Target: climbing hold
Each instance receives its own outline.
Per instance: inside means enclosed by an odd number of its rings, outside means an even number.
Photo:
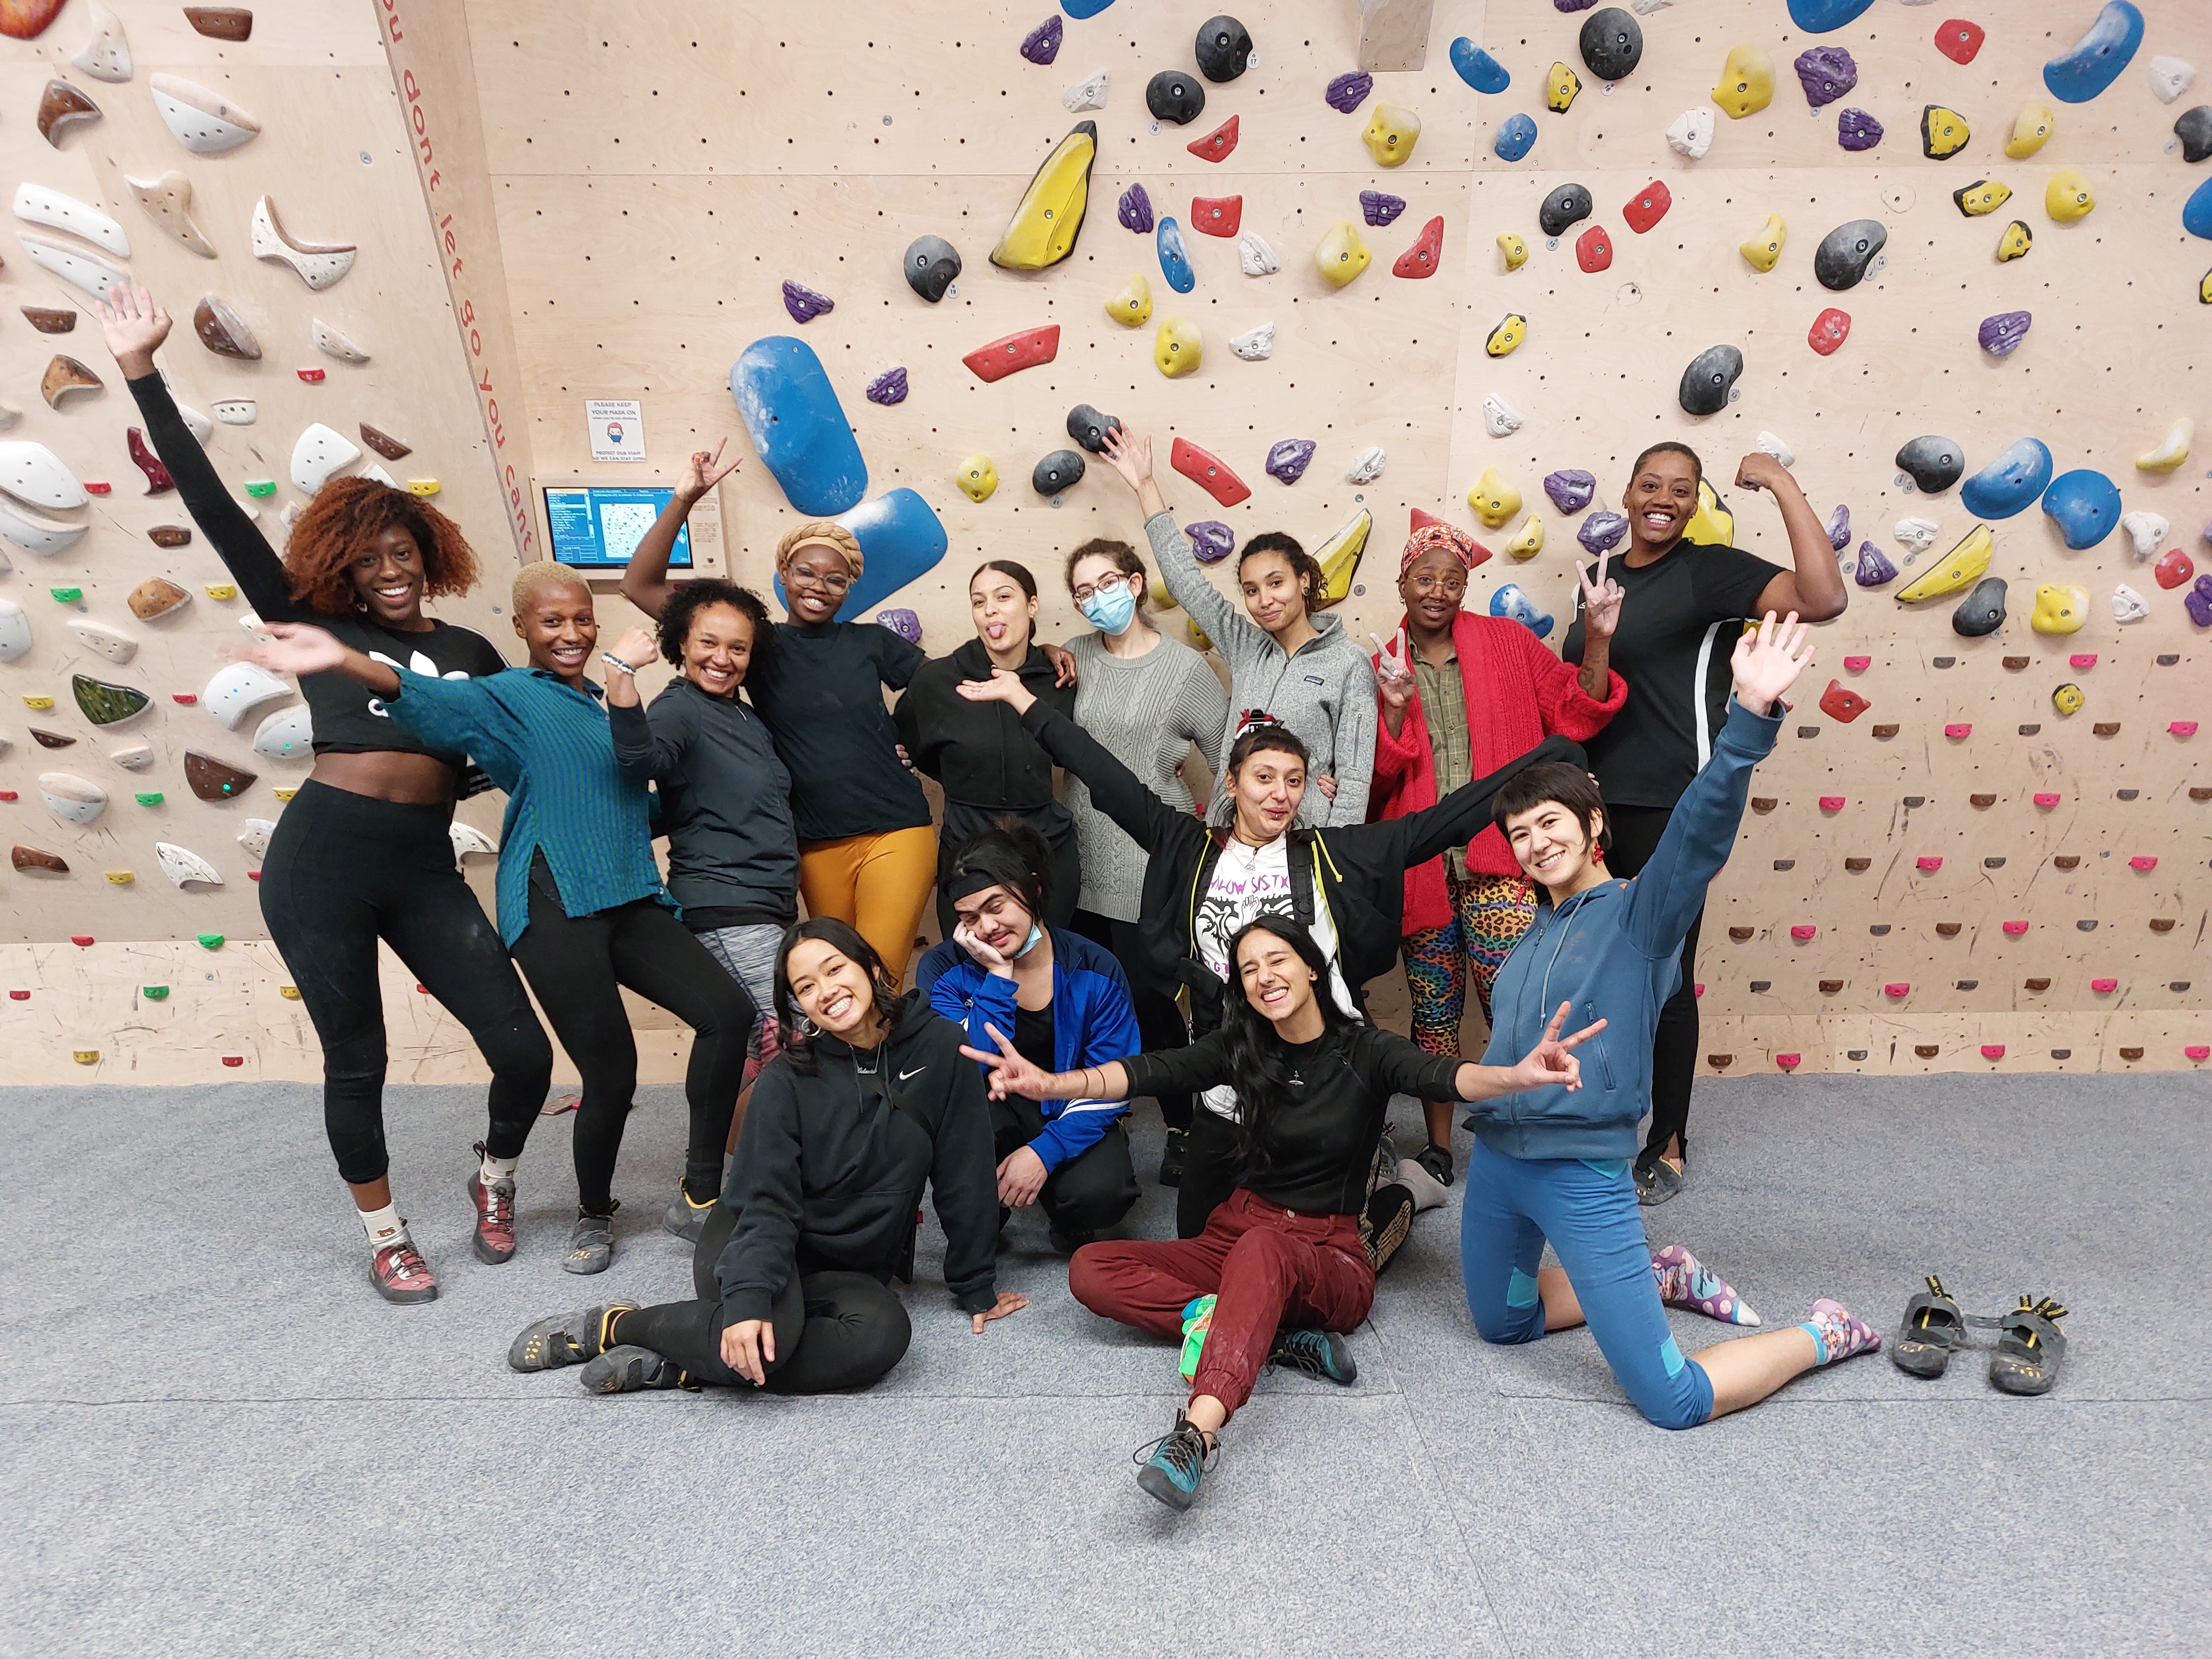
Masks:
[[[1360,237],[1358,229],[1349,221],[1340,221],[1326,234],[1315,255],[1316,269],[1323,280],[1334,287],[1341,288],[1351,283],[1367,268],[1372,255]]]
[[[1774,92],[1775,73],[1771,59],[1764,51],[1755,47],[1735,46],[1728,53],[1719,82],[1711,91],[1712,101],[1731,118],[1739,120],[1768,107]]]
[[[1493,589],[1489,607],[1491,616],[1516,622],[1529,629],[1538,638],[1547,637],[1554,624],[1554,617],[1540,611],[1533,599],[1516,583],[1506,582]]]
[[[1870,666],[1872,659],[1869,655],[1859,655],[1847,654],[1843,660],[1847,672],[1856,673],[1863,672]],[[1824,798],[1823,805],[1828,804]]]
[[[2069,635],[2078,630],[2088,618],[2090,601],[2087,590],[2078,586],[2045,583],[2039,586],[2030,622],[2033,630],[2045,635]]]
[[[1493,153],[1501,160],[1510,162],[1517,161],[1526,156],[1533,147],[1538,135],[1538,130],[1533,118],[1524,112],[1516,112],[1499,125],[1492,141]]]
[[[149,82],[157,109],[174,137],[190,150],[201,155],[220,154],[241,146],[258,135],[261,126],[249,113],[217,94],[173,74],[155,73]]]
[[[43,185],[25,182],[18,186],[11,204],[14,216],[28,222],[42,224],[82,237],[121,258],[131,258],[131,247],[123,227],[104,211],[82,200]],[[67,319],[51,328],[41,325],[42,331],[64,331],[75,324],[74,312],[48,313],[49,316]]]
[[[78,361],[65,356],[57,355],[52,359],[42,377],[40,386],[42,396],[51,408],[59,409],[62,398],[73,392],[99,389],[104,385],[96,374]]]
[[[1064,25],[1060,15],[1056,13],[1050,15],[1024,39],[1019,47],[1020,54],[1026,60],[1041,66],[1051,64],[1055,59],[1063,40]]]
[[[1983,179],[1954,191],[1953,199],[1964,216],[1978,216],[1993,211],[2008,200],[2012,193],[2010,188],[2000,182]]]
[[[121,723],[144,711],[151,702],[147,695],[136,688],[104,683],[81,674],[72,675],[72,690],[78,707],[90,723],[99,726]],[[132,648],[115,660],[126,662],[135,652],[135,643],[120,635]],[[98,624],[80,624],[80,630]]]
[[[1422,127],[1419,117],[1411,111],[1385,104],[1378,104],[1361,137],[1378,166],[1395,167],[1402,164],[1413,153]]]
[[[85,45],[71,56],[70,62],[92,77],[112,83],[127,82],[132,74],[132,60],[120,22],[108,7],[96,0],[88,0],[87,12],[92,32]],[[59,9],[59,0],[31,0],[28,6],[19,5],[9,9],[15,13],[33,9],[44,12],[49,19]],[[1,24],[0,32],[9,32]]]
[[[2199,237],[2212,238],[2212,179],[2209,179],[2198,185],[2184,204],[2183,217],[2184,228],[2192,234]],[[30,239],[24,237],[27,246]],[[2212,277],[2208,277],[2208,283],[2212,283]]]
[[[1392,269],[1394,276],[1412,279],[1424,278],[1435,274],[1440,260],[1444,226],[1443,217],[1437,216],[1429,221],[1417,239],[1394,263]]]
[[[962,261],[957,250],[945,239],[933,235],[922,235],[909,244],[902,256],[902,270],[908,285],[918,296],[933,304],[939,302],[962,270]]]
[[[41,871],[58,874],[67,874],[70,866],[58,855],[44,850],[17,844],[11,848],[11,865],[19,872]]]
[[[1193,197],[1191,210],[1191,226],[1194,230],[1207,234],[1224,238],[1235,236],[1240,228],[1243,202],[1241,194],[1218,198]]]
[[[1402,198],[1371,190],[1363,190],[1358,193],[1364,217],[1370,228],[1385,226],[1394,222],[1405,210],[1407,203]]]
[[[1024,369],[1050,362],[1056,357],[1060,335],[1060,326],[1054,324],[1002,337],[966,355],[962,361],[981,379],[990,383]],[[804,504],[794,500],[793,505],[810,511]]]
[[[1901,602],[1914,603],[1962,591],[1986,574],[1994,545],[1994,537],[1986,525],[1978,525],[1945,556],[1908,586],[1898,591],[1894,597]]]
[[[311,337],[317,349],[344,362],[357,365],[368,362],[370,356],[344,335],[318,318],[311,319]],[[296,371],[302,380],[318,381],[324,378],[323,370],[303,368]]]
[[[1589,515],[1577,531],[1577,540],[1586,550],[1595,556],[1616,547],[1626,537],[1631,526],[1626,516],[1607,510],[1601,510]]]
[[[277,219],[269,196],[264,195],[257,201],[251,223],[251,246],[256,258],[264,262],[290,266],[310,289],[319,291],[334,284],[351,269],[356,255],[356,246],[301,242],[287,234]]]
[[[1920,125],[1923,155],[1933,161],[1945,159],[1960,151],[1971,138],[1970,126],[1961,115],[1943,106],[1931,104],[1924,106]]]
[[[794,282],[785,280],[781,284],[781,299],[787,312],[794,321],[802,325],[835,309],[835,302],[830,297]]]
[[[2116,485],[2106,476],[2090,469],[2077,469],[2055,477],[2042,495],[2042,509],[2056,521],[2069,548],[2080,550],[2100,543],[2120,522],[2123,500]]]
[[[2191,620],[2198,627],[2212,627],[2212,574],[2200,575],[2189,592],[2184,596],[2184,607]]]
[[[79,586],[54,586],[49,590],[52,597],[59,604],[80,605],[83,596],[82,589]]]
[[[2173,102],[2193,84],[2197,73],[2195,66],[2185,60],[2168,56],[2159,56],[2153,58],[2146,67],[2154,94],[2165,104]]]
[[[1939,25],[1934,38],[1935,46],[1942,55],[1962,66],[1972,63],[1984,43],[1986,33],[1980,25],[1967,20],[1950,19]]]
[[[1501,477],[1494,467],[1487,467],[1468,495],[1469,504],[1486,527],[1500,528],[1517,514],[1522,503],[1519,490]]]
[[[139,771],[149,769],[155,757],[150,743],[142,740],[122,744],[109,751],[109,758],[115,764],[126,769]],[[147,793],[141,793],[137,798],[141,805],[158,805],[161,798],[159,792],[151,792],[150,801]]]
[[[1849,313],[1831,307],[1819,313],[1808,331],[1808,344],[1816,354],[1825,356],[1832,355],[1848,338],[1852,323]]]
[[[1249,277],[1263,276],[1279,271],[1279,265],[1269,245],[1255,233],[1247,230],[1239,240],[1239,262],[1243,273]]]
[[[211,951],[220,949],[225,941],[225,936],[220,933],[203,933],[196,936],[197,941],[204,950]],[[236,1063],[226,1059],[226,1063]]]
[[[1684,371],[1678,391],[1678,400],[1684,411],[1693,416],[1712,415],[1725,408],[1730,393],[1744,367],[1741,350],[1731,345],[1722,344],[1711,347],[1698,354]]]
[[[1371,482],[1382,474],[1387,463],[1387,453],[1381,446],[1369,446],[1359,452],[1347,472],[1347,482],[1356,484],[1363,484]]]
[[[2052,480],[2054,467],[2051,451],[2040,441],[2029,437],[2020,440],[1967,480],[1961,487],[1960,500],[1966,511],[1981,519],[2002,519],[2014,516],[2038,500]]]
[[[1571,108],[1583,87],[1579,77],[1563,62],[1555,61],[1547,72],[1546,88],[1546,107],[1555,112],[1565,112]]]
[[[1148,195],[1140,183],[1132,183],[1117,200],[1117,220],[1124,228],[1138,234],[1150,233],[1153,228],[1154,217]]]
[[[1867,276],[1870,264],[1886,245],[1887,229],[1877,221],[1864,219],[1845,222],[1830,232],[1819,245],[1814,255],[1814,273],[1822,286],[1838,292],[1852,289]]]
[[[1544,198],[1539,210],[1540,225],[1547,237],[1557,237],[1575,223],[1589,216],[1592,210],[1592,197],[1588,188],[1579,184],[1569,183],[1557,186]]]
[[[1072,408],[1066,420],[1066,430],[1083,450],[1091,453],[1103,453],[1103,439],[1108,433],[1121,431],[1121,422],[1115,417],[1103,414],[1087,403]]]
[[[248,9],[240,7],[203,7],[185,6],[183,9],[187,21],[196,32],[205,37],[234,42],[243,42],[249,39],[252,33],[253,13]]]
[[[1227,465],[1208,452],[1178,436],[1173,441],[1170,460],[1174,470],[1200,485],[1223,507],[1232,507],[1249,498],[1250,490]]]
[[[1232,353],[1243,361],[1259,361],[1266,359],[1272,355],[1275,325],[1271,322],[1257,325],[1242,334],[1232,337],[1229,343]]]
[[[40,133],[55,149],[60,149],[62,136],[73,126],[101,119],[101,111],[86,94],[64,80],[50,80],[37,107],[36,124]]]
[[[1189,261],[1187,246],[1177,222],[1170,216],[1158,220],[1156,238],[1156,252],[1165,279],[1175,291],[1184,294],[1192,291],[1195,283],[1194,271]]]
[[[1139,272],[1107,301],[1104,310],[1110,318],[1126,327],[1136,327],[1147,320],[1152,314],[1152,302],[1149,282]]]
[[[240,426],[254,424],[258,418],[258,405],[254,399],[234,399],[217,400],[211,406],[217,419],[226,424]],[[372,440],[371,447],[376,447]]]
[[[1668,128],[1665,134],[1668,143],[1677,153],[1692,160],[1701,159],[1708,152],[1715,137],[1717,120],[1714,110],[1703,106],[1697,106],[1682,112]]]
[[[26,653],[32,644],[32,635],[27,617],[20,606],[11,600],[0,599],[0,662],[12,661]]]
[[[1585,273],[1594,274],[1607,269],[1612,262],[1613,251],[1607,233],[1601,225],[1591,225],[1576,241],[1576,255],[1578,265]]]
[[[1486,395],[1483,405],[1486,429],[1492,437],[1504,437],[1519,429],[1523,423],[1522,416],[1498,394],[1493,392]]]
[[[85,488],[48,447],[27,440],[0,441],[0,489],[24,502],[56,509],[67,509],[86,506],[88,497]],[[39,546],[36,538],[27,540],[16,535],[14,526],[0,519],[0,530],[33,552],[50,552],[76,538],[84,526],[55,526],[75,532],[54,546]],[[12,511],[4,504],[0,504],[0,512]]]
[[[1826,528],[1832,549],[1839,553],[1848,547],[1850,538],[1850,514],[1848,504],[1839,503],[1832,512]]]
[[[91,253],[28,232],[18,234],[19,243],[35,264],[104,302],[115,286],[127,286],[131,279],[128,273]]]
[[[2212,106],[2200,105],[2185,111],[2177,118],[2172,129],[2181,143],[2183,160],[2193,165],[2212,156]]]
[[[2033,234],[2029,227],[2021,221],[2011,221],[2002,234],[1996,251],[1996,262],[2008,262],[2026,255],[2033,246]]]
[[[2098,660],[2098,653],[2075,653],[2069,655],[2069,665],[2077,670],[2085,672],[2094,667]]]
[[[1187,125],[1202,112],[1206,100],[1205,91],[1198,78],[1180,70],[1163,70],[1155,74],[1147,83],[1146,93],[1146,105],[1155,120],[1176,125]]]
[[[1235,538],[1231,526],[1218,521],[1201,520],[1184,526],[1185,536],[1192,544],[1194,556],[1201,563],[1217,562],[1224,558],[1233,550]]]
[[[1269,448],[1264,469],[1285,485],[1294,484],[1303,477],[1318,446],[1314,440],[1286,439],[1277,442]]]
[[[2184,416],[2171,425],[2158,447],[2137,458],[2135,464],[2138,470],[2160,473],[2171,473],[2179,468],[2188,457],[2193,438],[2194,422]]]
[[[1859,153],[1875,148],[1886,134],[1881,123],[1869,112],[1855,107],[1847,107],[1839,113],[1838,136],[1839,146],[1848,152]]]
[[[732,368],[729,390],[761,460],[796,510],[814,516],[830,516],[854,507],[864,496],[868,476],[854,432],[819,359],[811,346],[793,337],[766,337],[750,344]]]
[[[1960,447],[1949,439],[1930,434],[1917,438],[1905,444],[1894,457],[1896,465],[1910,476],[1916,488],[1924,493],[1939,493],[1957,481],[1963,471],[1963,453]]]
[[[1607,7],[1593,13],[1583,24],[1578,39],[1579,52],[1587,68],[1601,81],[1613,83],[1633,73],[1640,61],[1644,45],[1641,27],[1629,13],[1619,7]]]
[[[163,841],[155,844],[155,855],[164,872],[180,890],[191,882],[216,887],[223,884],[222,877],[205,860],[187,849]]]
[[[2115,622],[2119,624],[2125,625],[2144,620],[2149,615],[2148,602],[2143,596],[2125,584],[2117,584],[2114,588],[2110,601]]]
[[[1080,481],[1085,471],[1085,465],[1081,455],[1073,450],[1061,449],[1048,453],[1037,463],[1032,472],[1032,487],[1039,495],[1050,497]]]
[[[267,498],[274,495],[276,487],[275,480],[248,480],[243,487],[249,496],[258,498]],[[216,596],[210,589],[210,597]]]
[[[2010,355],[2025,339],[2033,321],[2032,313],[2024,311],[1996,313],[1982,320],[1978,330],[1978,339],[1982,349],[1992,356],[2001,358]]]
[[[1852,574],[1856,585],[1866,587],[1878,586],[1895,578],[1899,572],[1895,565],[1875,544],[1866,540],[1861,544]]]
[[[1862,695],[1832,680],[1819,700],[1819,706],[1825,714],[1840,723],[1848,724],[1854,721],[1871,707],[1870,702]]]
[[[2154,574],[2161,588],[2171,590],[2189,580],[2194,574],[2193,563],[2185,552],[2176,547],[2160,558],[2154,567]]]
[[[247,361],[259,361],[262,354],[258,340],[242,318],[223,300],[210,293],[201,299],[194,313],[194,329],[203,344],[216,354]]]
[[[2038,153],[2055,129],[2056,113],[2046,106],[2030,104],[2023,108],[2016,117],[2005,146],[2005,155],[2014,159],[2023,159]]]
[[[1770,213],[1765,227],[1753,237],[1740,245],[1740,254],[1752,268],[1763,273],[1771,270],[1778,261],[1786,237],[1786,226],[1779,213]]]
[[[1565,514],[1572,514],[1587,507],[1594,497],[1596,482],[1594,474],[1577,469],[1565,469],[1548,473],[1543,480],[1543,488],[1557,510]]]
[[[1645,234],[1663,217],[1671,205],[1671,193],[1664,182],[1655,180],[1625,204],[1622,210],[1624,217],[1636,234]]]
[[[2059,222],[2073,222],[2087,216],[2095,208],[2095,198],[2085,176],[2077,168],[2067,167],[2055,173],[2046,185],[2045,204],[2050,217]]]
[[[894,367],[876,376],[864,390],[864,395],[869,402],[886,406],[902,404],[909,393],[908,375],[904,367]]]
[[[2143,14],[2129,0],[2109,0],[2088,30],[2071,50],[2046,62],[2042,76],[2048,90],[2062,101],[2076,104],[2089,101],[2107,88],[2124,69],[2141,44],[2144,29]]]
[[[1195,56],[1201,73],[1212,82],[1224,83],[1239,77],[1246,70],[1254,45],[1247,28],[1234,16],[1217,15],[1200,26],[1194,42]]]
[[[1515,558],[1524,560],[1534,556],[1541,550],[1545,538],[1544,527],[1540,517],[1533,514],[1527,518],[1521,529],[1505,544],[1505,550]]]
[[[100,817],[108,804],[107,793],[96,784],[73,775],[57,772],[39,775],[36,784],[46,805],[58,818],[80,826],[91,823]]]
[[[51,334],[68,332],[73,330],[78,314],[74,309],[23,307],[21,310],[27,321],[39,331]]]
[[[126,447],[131,459],[147,477],[149,488],[145,493],[149,496],[161,495],[174,489],[174,483],[168,471],[147,442],[142,431],[135,427],[126,428]]]
[[[1224,160],[1235,150],[1239,139],[1240,125],[1239,117],[1233,115],[1212,132],[1188,144],[1187,150],[1201,160],[1217,163]]]
[[[1510,72],[1489,53],[1463,35],[1454,40],[1449,46],[1449,60],[1454,70],[1467,85],[1480,93],[1494,94],[1506,90],[1510,83]]]
[[[1202,343],[1198,326],[1186,318],[1176,317],[1163,319],[1157,331],[1154,354],[1155,366],[1164,376],[1173,380],[1188,374],[1200,367],[1202,353]]]
[[[1821,46],[1810,48],[1798,56],[1793,64],[1810,106],[1816,111],[1849,94],[1858,84],[1859,70],[1850,52],[1840,46]]]
[[[995,490],[999,481],[994,465],[989,456],[979,453],[966,459],[955,476],[955,483],[973,501],[980,504]]]
[[[1791,18],[1800,27],[1814,33],[1831,32],[1854,21],[1869,8],[1874,0],[1789,0],[1788,10]]]
[[[301,434],[292,453],[290,478],[303,495],[313,495],[333,473],[359,459],[361,449],[338,432],[319,422],[313,422]]]
[[[235,730],[252,710],[271,699],[290,695],[290,686],[251,662],[234,662],[219,669],[199,696],[210,713],[228,728]]]
[[[1500,232],[1496,240],[1504,269],[1509,272],[1520,269],[1529,255],[1525,240],[1514,232]]]
[[[1952,625],[1954,632],[1964,637],[1983,637],[1998,630],[2005,622],[2007,584],[2002,578],[1984,576],[1953,612]]]
[[[2069,682],[2057,686],[2051,694],[2052,703],[2058,714],[2069,716],[2078,712],[2085,705],[2085,696],[2078,685]]]
[[[1340,602],[1348,595],[1373,524],[1371,513],[1364,507],[1312,552],[1322,573],[1322,597],[1329,603]]]
[[[989,256],[992,264],[1008,270],[1041,270],[1060,262],[1072,251],[1085,216],[1090,174],[1097,155],[1097,124],[1088,120],[1077,123],[1057,143],[1037,168]]]

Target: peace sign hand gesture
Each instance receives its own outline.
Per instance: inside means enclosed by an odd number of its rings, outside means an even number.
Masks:
[[[1389,643],[1372,632],[1368,635],[1378,654],[1375,670],[1378,690],[1384,707],[1391,711],[1401,710],[1413,696],[1417,682],[1408,665],[1409,659],[1405,629],[1401,627]]]
[[[993,1024],[986,1023],[985,1030],[997,1046],[998,1053],[987,1052],[963,1045],[961,1054],[981,1063],[989,1074],[988,1081],[989,1097],[999,1100],[1015,1095],[1034,1101],[1054,1097],[1053,1078],[1018,1053],[1012,1042]]]
[[[1535,1048],[1512,1069],[1516,1089],[1531,1089],[1556,1085],[1571,1091],[1581,1087],[1579,1063],[1571,1051],[1603,1030],[1607,1023],[1603,1018],[1564,1038],[1560,1034],[1571,1005],[1563,1001]]]
[[[726,464],[720,459],[728,440],[725,437],[717,441],[713,451],[695,451],[690,457],[678,486],[679,493],[693,500],[702,497],[711,488],[739,468],[743,456],[734,456]]]
[[[1606,575],[1611,550],[1601,551],[1594,572],[1585,574],[1577,570],[1580,599],[1586,639],[1609,639],[1615,631],[1625,593],[1620,585]]]

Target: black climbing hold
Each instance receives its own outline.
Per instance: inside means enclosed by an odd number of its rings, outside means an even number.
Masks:
[[[1254,44],[1247,29],[1237,18],[1225,15],[1216,15],[1201,26],[1196,35],[1195,57],[1201,72],[1208,81],[1219,84],[1235,80],[1245,71]]]
[[[2184,161],[2194,164],[2212,156],[2212,106],[2197,106],[2186,110],[2177,118],[2172,129],[2181,142]]]
[[[1717,345],[1699,353],[1685,371],[1679,389],[1679,403],[1687,414],[1700,416],[1715,414],[1725,408],[1730,391],[1743,370],[1743,361],[1740,350],[1731,345]]]
[[[1895,456],[1895,465],[1910,476],[1918,490],[1930,494],[1938,493],[1955,483],[1963,472],[1962,447],[1947,438],[1931,434],[1916,438],[1901,447]]]
[[[1954,632],[1964,637],[1983,637],[1999,630],[2006,618],[2007,584],[2003,579],[1992,576],[1981,579],[1955,610],[1951,621]]]
[[[1159,121],[1185,125],[1202,113],[1205,104],[1205,92],[1197,77],[1182,71],[1164,70],[1152,76],[1146,85],[1146,100],[1152,115]]]
[[[1589,216],[1592,210],[1592,198],[1589,188],[1575,182],[1558,186],[1547,195],[1540,207],[1540,224],[1547,236],[1557,237],[1575,223]]]
[[[1108,432],[1120,430],[1121,424],[1117,417],[1103,414],[1087,404],[1080,404],[1070,410],[1066,423],[1068,434],[1084,450],[1092,453],[1101,453],[1104,436]]]
[[[1632,73],[1638,64],[1644,45],[1640,26],[1624,8],[1608,7],[1593,13],[1582,26],[1579,39],[1581,56],[1592,74],[1602,82],[1616,82]]]
[[[1063,449],[1050,453],[1037,463],[1032,475],[1032,486],[1041,495],[1052,496],[1080,481],[1085,471],[1085,464],[1081,455],[1073,451]]]
[[[924,235],[915,240],[904,252],[903,272],[909,287],[925,301],[934,303],[941,300],[948,288],[958,276],[963,267],[959,253],[949,242],[936,235]]]
[[[1829,233],[1821,241],[1814,254],[1814,274],[1822,286],[1834,291],[1845,291],[1856,286],[1866,275],[1870,264],[1886,245],[1887,231],[1878,221],[1865,219],[1846,222]]]

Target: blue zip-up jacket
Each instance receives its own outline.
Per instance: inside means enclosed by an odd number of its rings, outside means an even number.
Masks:
[[[1649,1109],[1652,1042],[1659,1011],[1680,984],[1680,947],[1711,882],[1727,861],[1745,807],[1752,770],[1773,749],[1781,723],[1780,708],[1762,718],[1730,699],[1727,720],[1709,760],[1681,796],[1651,858],[1636,878],[1589,888],[1557,907],[1540,897],[1534,923],[1510,952],[1492,988],[1493,1031],[1483,1063],[1512,1066],[1535,1046],[1561,1002],[1571,1003],[1566,1033],[1606,1018],[1607,1028],[1580,1047],[1581,1089],[1546,1086],[1470,1104],[1468,1123],[1485,1146],[1519,1158],[1607,1161],[1632,1158],[1641,1147],[1638,1127]]]
[[[1054,1051],[1053,1071],[1064,1073],[1124,1059],[1142,1048],[1127,979],[1116,957],[1080,933],[1048,927],[1054,955],[1053,994]],[[924,955],[915,981],[938,1014],[965,1029],[969,1046],[994,1053],[997,1048],[985,1030],[988,1022],[1012,1041],[1017,1013],[1013,980],[991,974],[949,938]],[[1048,1172],[1091,1149],[1129,1109],[1126,1101],[1048,1099],[1039,1103],[1046,1127],[1030,1145]]]

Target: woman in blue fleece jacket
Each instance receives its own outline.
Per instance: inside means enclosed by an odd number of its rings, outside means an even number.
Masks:
[[[1542,889],[1535,922],[1516,946],[1494,983],[1492,1033],[1485,1063],[1509,1062],[1531,1048],[1563,1000],[1577,1022],[1608,1027],[1583,1046],[1579,1091],[1551,1086],[1474,1103],[1468,1122],[1477,1139],[1462,1218],[1464,1291],[1476,1328],[1485,1341],[1510,1345],[1586,1322],[1634,1405],[1658,1426],[1686,1429],[1759,1401],[1802,1372],[1879,1346],[1880,1336],[1834,1301],[1819,1299],[1804,1324],[1720,1344],[1686,1359],[1669,1332],[1662,1302],[1689,1306],[1734,1323],[1757,1323],[1734,1293],[1679,1247],[1650,1254],[1630,1170],[1650,1100],[1652,1032],[1660,1010],[1680,982],[1680,948],[1735,840],[1754,764],[1772,750],[1781,721],[1774,705],[1811,659],[1806,629],[1792,612],[1778,628],[1771,611],[1755,634],[1744,633],[1733,652],[1734,699],[1711,758],[1684,793],[1652,857],[1632,881],[1606,875],[1603,803],[1588,775],[1559,763],[1527,768],[1498,791],[1492,811],[1525,872]],[[1562,1265],[1539,1267],[1547,1239]]]

